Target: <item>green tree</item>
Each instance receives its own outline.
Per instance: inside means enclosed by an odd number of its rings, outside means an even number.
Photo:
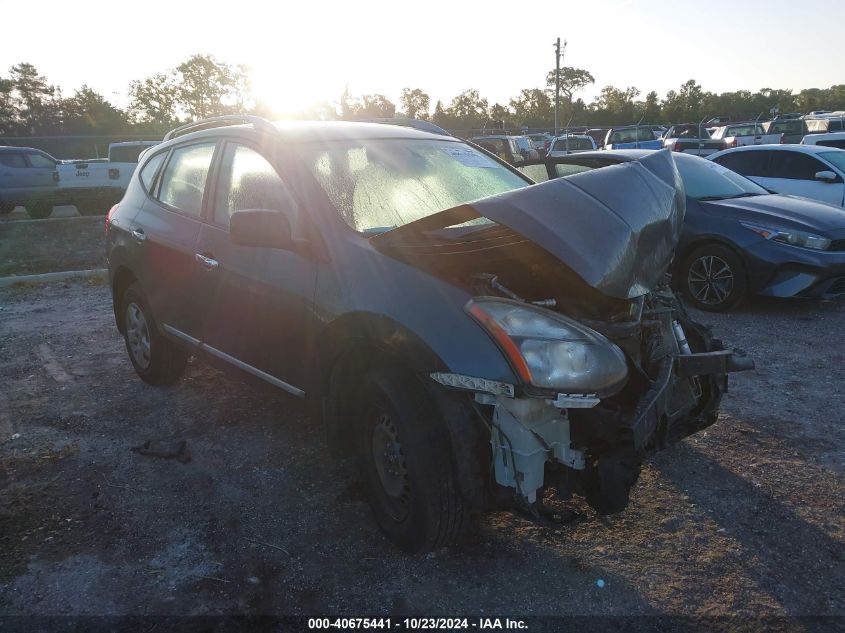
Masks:
[[[218,61],[212,55],[194,55],[175,69],[178,75],[176,84],[179,104],[191,119],[199,119],[244,111],[244,104],[248,96],[241,92],[248,84],[248,78],[244,76],[243,67],[236,68]]]
[[[497,129],[504,129],[511,124],[513,117],[512,113],[507,106],[504,106],[496,102],[489,110],[489,118],[491,121],[491,126]]]
[[[420,118],[424,119],[428,118],[430,101],[430,96],[417,87],[416,89],[404,88],[401,95],[400,102],[407,117],[412,118]]]
[[[107,134],[119,133],[125,131],[127,127],[127,120],[126,113],[115,107],[101,95],[86,85],[84,85],[75,93],[74,97],[63,100],[61,107],[63,116],[63,132],[71,134],[86,134],[90,133]]]
[[[478,90],[474,89],[468,89],[453,98],[446,112],[448,116],[452,121],[455,126],[462,128],[478,128],[483,126],[486,122],[488,118],[488,103],[486,99],[481,98]]]
[[[705,94],[699,84],[691,79],[682,84],[678,92],[669,91],[662,105],[663,114],[670,122],[698,122],[703,115],[703,107],[705,100]]]
[[[13,87],[12,103],[16,111],[16,119],[21,132],[28,134],[38,134],[47,131],[57,123],[58,105],[56,101],[57,91],[55,87],[47,83],[46,78],[38,73],[37,69],[32,64],[22,63],[11,67],[10,76]]]
[[[449,124],[448,117],[445,111],[441,100],[437,100],[432,117],[432,122],[437,125],[446,128]]]
[[[605,86],[591,105],[591,109],[597,113],[599,119],[606,124],[625,124],[635,122],[636,112],[634,100],[641,92],[635,87],[628,87],[624,89],[620,89],[613,86]]]
[[[0,77],[0,134],[9,135],[14,135],[17,131],[17,108],[13,98],[14,84],[13,80]]]
[[[582,69],[571,67],[562,67],[560,70],[560,91],[567,101],[571,103],[574,93],[584,89],[587,85],[595,83],[595,79],[589,71]],[[554,68],[547,74],[546,83],[549,90],[554,94],[556,83],[556,72]]]
[[[358,118],[390,118],[394,116],[396,109],[395,105],[386,96],[379,94],[374,94],[370,95],[363,95],[361,99],[362,103],[357,113]]]
[[[345,86],[340,98],[340,118],[346,120],[350,120],[355,118],[360,107],[360,106],[351,96],[348,85]]]
[[[130,98],[129,113],[133,120],[137,122],[146,122],[168,126],[178,121],[179,97],[179,91],[173,74],[158,73],[143,80],[133,80],[129,86],[129,94]]]
[[[538,127],[547,126],[554,118],[554,111],[552,101],[546,91],[536,88],[534,89],[523,89],[518,97],[509,102],[516,124],[531,127]]]
[[[644,121],[649,122],[656,122],[660,120],[661,113],[661,109],[658,95],[656,91],[651,91],[646,95],[646,99],[643,105],[643,111]]]

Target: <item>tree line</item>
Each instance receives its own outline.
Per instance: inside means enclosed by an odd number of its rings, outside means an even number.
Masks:
[[[554,123],[555,70],[546,74],[544,86],[523,89],[506,103],[491,103],[475,89],[466,89],[446,103],[439,100],[432,105],[430,96],[420,88],[403,88],[398,105],[382,94],[352,95],[347,87],[336,101],[320,101],[298,113],[277,113],[271,104],[254,100],[246,66],[226,64],[209,55],[195,55],[170,70],[128,83],[129,105],[121,109],[86,84],[67,97],[29,62],[11,66],[7,76],[0,75],[0,136],[117,135],[161,135],[178,123],[217,115],[247,113],[273,118],[330,119],[362,119],[404,117],[427,119],[449,130],[551,128]],[[686,122],[714,116],[751,120],[777,106],[781,112],[845,109],[845,84],[800,90],[762,88],[756,92],[745,90],[717,94],[703,89],[693,78],[661,97],[653,90],[643,96],[638,87],[605,86],[589,104],[576,95],[596,81],[587,69],[563,67],[560,76],[560,128],[633,123],[641,119],[646,123]]]

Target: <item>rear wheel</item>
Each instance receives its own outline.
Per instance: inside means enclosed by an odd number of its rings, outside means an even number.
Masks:
[[[738,256],[727,247],[717,244],[708,244],[697,249],[687,256],[682,271],[683,290],[692,304],[699,309],[711,311],[724,311],[738,305],[745,296],[747,283],[744,267]]]
[[[465,533],[471,525],[468,505],[460,494],[452,460],[448,434],[430,397],[414,377],[395,371],[383,369],[370,372],[366,379],[359,407],[357,441],[359,462],[369,493],[371,505],[378,525],[393,542],[406,551],[414,553],[430,551],[452,543]]]
[[[124,338],[128,354],[136,373],[146,382],[153,385],[170,385],[178,381],[184,371],[189,355],[158,332],[147,302],[137,284],[131,284],[124,294],[122,302],[122,311]]]

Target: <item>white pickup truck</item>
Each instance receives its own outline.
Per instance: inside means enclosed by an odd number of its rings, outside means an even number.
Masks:
[[[58,188],[63,197],[76,206],[80,214],[106,214],[110,207],[121,199],[136,167],[140,153],[146,149],[159,143],[159,141],[129,141],[109,144],[108,159],[71,160],[61,161],[55,166],[58,176]]]
[[[726,148],[730,148],[742,146],[769,144],[776,144],[780,143],[780,134],[766,134],[762,126],[758,123],[751,122],[749,123],[735,123],[729,124],[716,128],[711,134],[711,138],[725,141]]]

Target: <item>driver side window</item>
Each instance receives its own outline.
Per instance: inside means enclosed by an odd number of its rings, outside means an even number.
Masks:
[[[224,151],[221,174],[215,202],[213,218],[215,223],[228,227],[231,215],[238,211],[252,209],[275,210],[286,214],[294,226],[294,219],[291,215],[295,208],[295,204],[284,183],[272,165],[260,154],[249,147],[229,143]]]

